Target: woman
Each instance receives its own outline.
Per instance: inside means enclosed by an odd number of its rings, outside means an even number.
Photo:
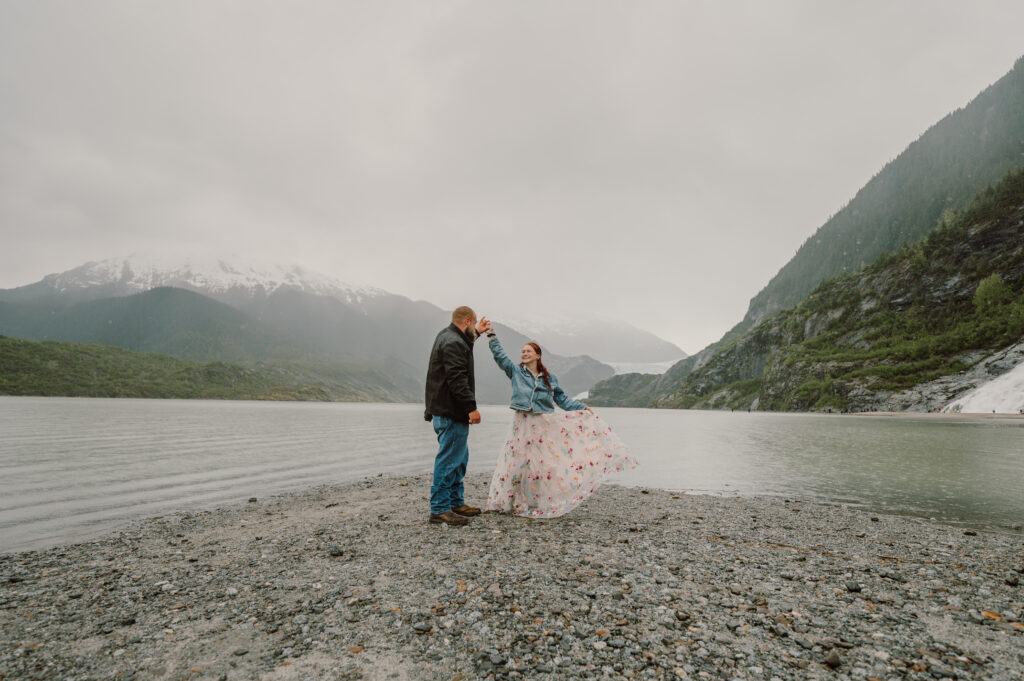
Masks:
[[[614,433],[586,405],[567,396],[554,375],[543,365],[541,347],[531,342],[523,346],[518,366],[504,352],[489,321],[483,319],[482,325],[489,338],[489,346],[496,362],[511,380],[513,390],[510,406],[515,412],[510,435],[498,460],[488,496],[488,509],[527,517],[557,517],[569,512],[595,491],[609,474],[637,465],[637,461]],[[554,414],[554,404],[566,411],[561,414]]]

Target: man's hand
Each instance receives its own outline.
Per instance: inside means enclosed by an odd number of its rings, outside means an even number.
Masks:
[[[477,325],[476,329],[478,334],[481,335],[488,333],[492,330],[492,326],[490,321],[486,317],[482,317]]]
[[[481,415],[479,410],[473,410],[468,416],[470,424],[477,424],[481,422]]]

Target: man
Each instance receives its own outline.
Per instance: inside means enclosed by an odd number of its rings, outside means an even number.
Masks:
[[[481,419],[475,399],[473,344],[487,322],[484,318],[478,327],[475,313],[470,307],[461,306],[454,310],[451,324],[438,333],[431,351],[425,389],[425,420],[431,421],[438,439],[439,447],[435,460],[431,491],[429,523],[444,523],[456,526],[468,524],[470,518],[479,514],[481,509],[465,505],[463,481],[468,462],[468,441],[469,425],[479,423]]]

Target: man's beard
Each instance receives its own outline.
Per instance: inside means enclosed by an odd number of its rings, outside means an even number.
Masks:
[[[474,327],[471,326],[467,328],[466,333],[471,341],[474,342],[476,341],[480,334]]]

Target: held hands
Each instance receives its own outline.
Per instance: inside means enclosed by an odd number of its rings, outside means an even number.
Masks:
[[[487,317],[482,317],[476,327],[477,334],[482,335],[489,332],[491,328],[491,322],[485,318]],[[479,424],[481,421],[481,415],[478,409],[473,411],[468,414],[469,424]]]

